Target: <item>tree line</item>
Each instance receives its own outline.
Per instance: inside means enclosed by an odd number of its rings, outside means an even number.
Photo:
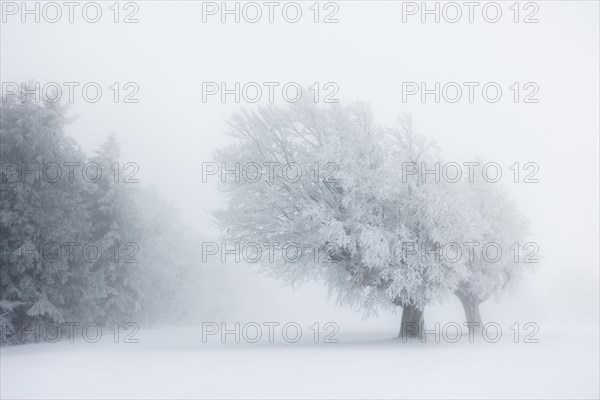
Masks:
[[[85,154],[73,139],[65,135],[65,126],[69,121],[65,106],[48,102],[37,103],[25,96],[3,97],[0,112],[0,154],[2,165],[0,180],[0,324],[5,328],[3,342],[18,343],[28,339],[21,334],[35,324],[87,323],[91,321],[105,326],[115,322],[132,322],[142,325],[157,321],[176,320],[186,313],[187,303],[197,289],[192,286],[199,272],[193,269],[195,232],[186,227],[173,205],[161,198],[155,189],[141,186],[129,167],[136,166],[121,162],[119,146],[114,136],[110,136],[92,155]]]

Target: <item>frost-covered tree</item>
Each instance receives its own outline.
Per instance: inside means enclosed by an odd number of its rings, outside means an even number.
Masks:
[[[154,320],[173,323],[190,318],[197,308],[192,303],[199,300],[198,293],[201,284],[200,280],[204,278],[201,268],[199,246],[200,240],[179,214],[175,205],[161,198],[155,188],[139,188],[135,193],[133,198],[138,207],[139,217],[143,227],[143,237],[139,244],[139,249],[137,269],[140,279],[138,284],[140,295],[141,308],[140,313],[142,320],[150,326]]]
[[[115,136],[111,134],[89,160],[89,164],[94,166],[94,175],[98,174],[99,180],[94,178],[95,184],[88,203],[92,224],[91,241],[100,251],[99,257],[90,257],[92,264],[86,277],[88,290],[82,295],[82,299],[89,301],[88,313],[95,321],[108,324],[112,321],[128,320],[136,316],[141,307],[139,288],[140,282],[138,260],[139,245],[143,238],[144,230],[139,211],[139,204],[133,198],[135,188],[133,182],[129,182],[123,163],[120,158],[120,149]]]
[[[467,322],[471,323],[474,329],[483,326],[479,308],[480,304],[490,298],[497,295],[519,276],[528,269],[524,259],[523,247],[525,235],[528,229],[526,221],[520,214],[511,198],[501,188],[498,183],[490,183],[479,177],[472,182],[462,182],[461,187],[460,200],[469,220],[468,238],[470,242],[478,244],[476,249],[463,257],[468,258],[468,275],[459,284],[455,293],[463,306]]]
[[[341,303],[348,303],[360,307],[368,314],[382,307],[402,306],[402,327],[410,327],[400,334],[419,336],[424,306],[454,291],[466,274],[464,265],[444,263],[433,255],[424,254],[427,247],[454,238],[460,228],[462,219],[451,207],[451,186],[436,183],[402,182],[402,163],[420,162],[431,154],[431,147],[413,133],[407,123],[399,130],[381,128],[374,123],[369,109],[360,103],[348,106],[319,107],[310,101],[301,101],[284,109],[271,106],[252,112],[244,111],[231,119],[229,133],[238,141],[216,155],[226,168],[251,165],[261,167],[260,172],[240,179],[226,179],[223,186],[227,207],[216,214],[228,242],[253,243],[303,244],[301,259],[285,257],[285,251],[275,252],[273,259],[260,258],[261,267],[294,287],[309,279],[325,282]]]
[[[29,322],[64,322],[75,304],[70,303],[72,288],[69,283],[72,278],[81,273],[83,266],[78,259],[71,259],[72,252],[65,250],[65,244],[83,241],[89,231],[89,217],[81,196],[85,192],[84,181],[77,179],[69,181],[66,163],[82,163],[85,157],[73,140],[65,135],[63,129],[66,120],[64,107],[50,103],[36,103],[26,97],[22,100],[13,96],[3,99],[0,111],[0,155],[2,166],[0,185],[0,231],[2,256],[0,260],[0,306],[1,322],[10,323],[17,327]]]

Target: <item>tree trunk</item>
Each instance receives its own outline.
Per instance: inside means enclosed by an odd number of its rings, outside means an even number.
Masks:
[[[470,294],[461,291],[457,291],[456,294],[462,303],[463,307],[465,313],[466,321],[469,325],[469,330],[476,330],[481,329],[482,325],[482,320],[480,315],[479,306],[482,302]]]
[[[424,318],[423,317],[423,310],[411,305],[404,305],[402,312],[401,325],[399,335],[403,339],[407,337],[418,338],[422,338],[422,331]]]

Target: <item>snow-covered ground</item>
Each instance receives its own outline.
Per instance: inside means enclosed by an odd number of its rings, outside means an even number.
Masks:
[[[449,343],[442,339],[440,343],[412,341],[404,343],[387,331],[348,331],[341,328],[336,337],[340,343],[316,343],[307,326],[302,326],[305,333],[298,343],[286,343],[275,330],[275,343],[270,343],[265,336],[257,343],[235,343],[231,334],[228,343],[221,343],[217,335],[208,337],[206,343],[202,343],[202,333],[200,327],[165,327],[139,331],[136,336],[138,343],[114,343],[111,334],[94,344],[83,341],[33,344],[1,348],[1,398],[33,398],[56,399],[83,398],[225,398],[236,397],[269,398],[341,397],[416,398],[599,398],[599,353],[598,332],[593,330],[541,331],[535,336],[540,343],[523,343],[523,336],[514,344],[512,332],[506,330],[499,343],[488,343],[478,336],[472,344],[465,335],[458,343]]]

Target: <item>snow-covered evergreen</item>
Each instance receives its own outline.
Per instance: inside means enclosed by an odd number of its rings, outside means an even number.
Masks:
[[[186,313],[189,299],[197,291],[193,284],[200,278],[195,249],[196,235],[183,223],[174,206],[162,200],[156,190],[145,188],[128,180],[116,138],[112,136],[88,159],[73,140],[65,135],[66,109],[58,104],[33,102],[9,97],[2,104],[0,137],[1,145],[2,173],[0,184],[0,227],[2,256],[0,262],[0,323],[10,325],[7,343],[18,343],[24,338],[18,332],[36,323],[53,323],[76,322],[79,326],[90,321],[106,326],[114,322],[133,322],[140,325],[159,320],[171,320]],[[50,168],[62,167],[60,179]],[[91,166],[84,179],[83,165]]]

